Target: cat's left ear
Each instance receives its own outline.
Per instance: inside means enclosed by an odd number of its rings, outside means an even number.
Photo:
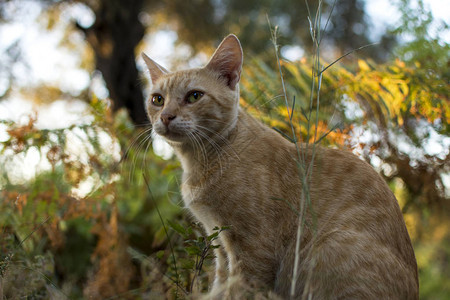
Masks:
[[[240,43],[238,39],[235,35],[231,34],[224,39],[216,50],[209,62],[205,68],[219,73],[223,77],[227,79],[227,84],[230,88],[234,90],[239,81],[242,67],[243,57],[242,49]]]
[[[152,83],[153,84],[163,75],[169,73],[167,70],[158,64],[150,58],[144,53],[141,54],[149,70]]]

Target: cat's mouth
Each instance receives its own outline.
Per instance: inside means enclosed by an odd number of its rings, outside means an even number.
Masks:
[[[179,142],[179,143],[187,141],[187,137],[185,133],[183,132],[179,132],[176,130],[170,129],[166,127],[164,130],[156,130],[156,133],[165,139],[166,141],[171,142]]]
[[[183,134],[172,131],[168,131],[162,136],[166,139],[172,141],[181,142],[185,140],[186,140],[186,136]]]

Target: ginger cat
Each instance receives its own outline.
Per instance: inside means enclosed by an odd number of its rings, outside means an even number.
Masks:
[[[276,132],[259,122],[239,108],[239,83],[243,58],[241,46],[236,36],[230,35],[223,40],[206,67],[175,72],[169,72],[145,55],[143,57],[150,72],[152,88],[147,108],[154,132],[164,138],[173,148],[183,167],[182,194],[186,206],[210,234],[215,226],[232,226],[219,235],[220,247],[216,251],[216,271],[213,290],[220,290],[232,276],[240,276],[246,284],[271,290],[280,298],[289,298],[294,267],[296,238],[299,219],[297,209],[307,207],[301,234],[297,278],[294,298],[309,297],[313,299],[418,299],[418,283],[417,266],[411,242],[396,198],[381,177],[366,163],[349,152],[319,148],[314,158],[314,166],[309,184],[310,206],[302,196],[302,184],[296,147]],[[311,160],[311,151],[304,154],[307,162]]]

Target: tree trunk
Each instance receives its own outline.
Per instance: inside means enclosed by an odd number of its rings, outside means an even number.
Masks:
[[[135,60],[135,48],[144,36],[145,28],[139,21],[138,16],[142,8],[143,0],[100,0],[96,8],[93,9],[96,16],[96,21],[91,27],[85,30],[87,40],[94,50],[96,59],[96,67],[102,74],[113,102],[113,109],[116,111],[122,108],[126,108],[131,118],[136,125],[140,125],[148,123],[144,105],[143,95],[139,84],[138,75]]]

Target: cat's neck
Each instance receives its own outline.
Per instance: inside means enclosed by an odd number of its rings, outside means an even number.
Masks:
[[[187,143],[172,145],[178,158],[182,165],[184,175],[190,178],[199,178],[204,177],[216,171],[223,171],[231,160],[239,160],[239,155],[243,145],[251,143],[254,138],[258,135],[258,132],[266,130],[261,124],[245,112],[240,109],[238,115],[232,124],[216,135],[209,141],[205,140]]]
[[[232,155],[236,155],[233,150],[231,145],[237,134],[239,118],[237,116],[234,121],[220,132],[216,133],[212,136],[209,136],[208,139],[200,138],[183,143],[171,144],[176,154],[182,165],[183,171],[186,173],[205,173],[221,164]]]

